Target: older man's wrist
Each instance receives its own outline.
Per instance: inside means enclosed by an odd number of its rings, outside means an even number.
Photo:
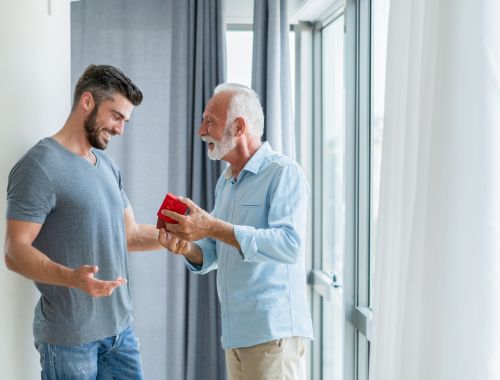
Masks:
[[[195,265],[202,265],[203,263],[203,258],[201,248],[196,244],[191,242],[191,249],[184,255],[187,260],[192,264]]]

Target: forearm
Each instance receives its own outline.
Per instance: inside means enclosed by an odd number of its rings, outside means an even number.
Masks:
[[[234,226],[231,224],[220,219],[214,218],[209,236],[214,239],[219,240],[236,248],[239,250],[241,249],[240,245],[234,233]]]
[[[42,283],[70,287],[74,287],[72,279],[72,269],[59,264],[51,260],[40,251],[33,247],[23,243],[11,244],[7,243],[5,249],[5,260],[7,268],[31,280]]]
[[[41,251],[33,247],[33,242],[41,228],[40,224],[11,220],[7,220],[7,227],[5,245],[5,263],[9,269],[34,281],[47,284],[79,289],[94,297],[109,296],[113,293],[114,289],[126,283],[126,279],[119,277],[113,280],[102,280],[96,279],[94,275],[100,269],[92,263],[84,264],[77,268],[70,268],[53,261]]]
[[[158,240],[158,230],[155,226],[151,225],[141,224],[137,224],[134,229],[127,234],[127,245],[130,252],[136,251],[140,251],[157,250],[161,249],[162,247]]]
[[[191,249],[185,254],[184,255],[187,260],[191,263],[195,265],[203,265],[203,255],[201,250],[199,246],[193,243],[191,243]]]

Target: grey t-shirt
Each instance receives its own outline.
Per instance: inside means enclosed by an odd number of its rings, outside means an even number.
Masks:
[[[124,221],[124,209],[130,204],[123,189],[119,170],[107,154],[99,150],[93,150],[97,160],[96,166],[70,152],[52,138],[45,138],[39,142],[23,156],[10,172],[7,193],[7,219],[32,222],[42,224],[40,232],[32,245],[54,261],[71,268],[76,268],[82,265],[98,265],[99,270],[94,277],[104,280],[112,280],[120,276],[128,279],[127,248]],[[130,291],[128,283],[116,289],[110,297],[95,298],[80,290],[57,286],[35,283],[42,295],[35,309],[33,328],[35,341],[56,344],[82,344],[115,335],[132,324]]]

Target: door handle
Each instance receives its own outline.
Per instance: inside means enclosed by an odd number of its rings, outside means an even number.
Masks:
[[[338,281],[336,274],[332,275],[327,274],[323,271],[319,270],[311,270],[308,283],[312,285],[314,290],[329,301],[333,299],[335,289],[342,288],[342,284]]]
[[[334,273],[332,276],[332,281],[331,286],[333,286],[335,288],[342,288],[342,284],[338,281],[337,275]]]

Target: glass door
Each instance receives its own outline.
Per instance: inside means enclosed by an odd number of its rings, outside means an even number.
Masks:
[[[322,122],[323,126],[322,151],[323,158],[322,173],[322,202],[323,206],[322,219],[322,271],[331,278],[331,285],[333,289],[329,300],[324,300],[322,315],[323,321],[328,322],[324,324],[323,359],[323,379],[343,379],[344,319],[344,307],[342,286],[345,245],[345,153],[346,147],[345,138],[344,53],[344,18],[342,14],[322,30],[322,73],[323,77],[322,98]]]
[[[318,31],[319,42],[317,44],[321,53],[319,72],[321,77],[320,95],[321,105],[319,113],[321,126],[316,137],[316,154],[315,202],[315,217],[316,221],[315,236],[315,259],[313,274],[313,287],[319,295],[321,322],[320,343],[321,361],[319,370],[321,379],[344,380],[344,333],[345,317],[344,298],[342,285],[344,268],[346,212],[345,185],[346,134],[345,111],[345,84],[344,53],[345,49],[344,16],[342,12],[337,12],[333,19],[323,24]]]
[[[371,306],[371,275],[374,269],[375,230],[377,222],[378,177],[382,139],[384,66],[387,5],[390,0],[335,0],[336,10],[314,25],[313,153],[313,267],[311,282],[314,290],[312,300],[316,341],[313,345],[312,370],[314,380],[367,380],[369,376],[369,365],[372,311]]]

